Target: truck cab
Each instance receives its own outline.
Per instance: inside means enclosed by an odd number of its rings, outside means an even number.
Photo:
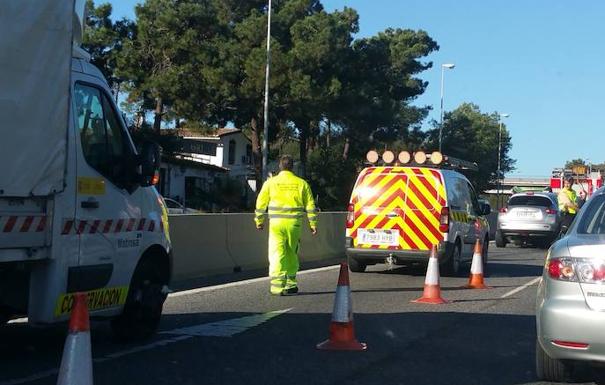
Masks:
[[[5,171],[0,178],[0,323],[16,317],[27,317],[32,324],[50,324],[68,319],[76,292],[87,292],[90,316],[111,318],[114,332],[125,339],[150,336],[157,328],[171,275],[171,249],[166,208],[155,187],[160,154],[158,146],[147,142],[137,151],[106,81],[100,71],[89,62],[89,56],[79,46],[84,19],[84,2],[75,3],[53,0],[41,7],[31,2],[11,1],[0,18],[0,83],[8,85],[0,91],[0,160]]]

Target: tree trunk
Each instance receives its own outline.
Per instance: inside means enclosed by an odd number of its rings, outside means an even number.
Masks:
[[[300,171],[302,178],[306,178],[306,171],[308,144],[308,139],[310,127],[310,122],[308,121],[299,126],[300,133],[299,134],[299,155],[301,164]]]
[[[331,121],[329,120],[327,120],[327,124],[326,139],[326,144],[328,148],[330,147],[331,143],[330,144],[331,138]]]
[[[258,126],[258,119],[255,117],[253,117],[250,122],[250,126],[252,131],[252,135],[251,139],[252,145],[253,163],[255,172],[256,188],[256,193],[260,192],[260,190],[262,183],[262,157],[260,145],[260,134]]]
[[[154,113],[154,119],[153,130],[156,134],[160,134],[161,127],[161,123],[163,111],[163,102],[161,97],[157,97],[156,100],[156,105]]]
[[[345,137],[345,142],[342,156],[343,160],[347,160],[348,158],[349,151],[350,145],[350,140],[348,136]]]

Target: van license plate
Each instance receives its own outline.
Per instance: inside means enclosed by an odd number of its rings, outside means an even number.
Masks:
[[[399,246],[399,230],[393,229],[386,230],[378,229],[374,230],[362,229],[358,229],[358,243],[363,244],[378,245]]]

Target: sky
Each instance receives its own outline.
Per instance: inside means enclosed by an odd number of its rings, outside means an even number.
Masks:
[[[388,28],[423,29],[439,44],[440,49],[424,59],[433,63],[433,67],[418,76],[429,83],[425,93],[413,103],[420,106],[428,105],[434,107],[423,127],[428,130],[430,119],[439,120],[440,108],[441,63],[453,63],[456,67],[444,73],[444,110],[449,111],[466,102],[476,103],[483,113],[497,112],[511,114],[502,121],[510,132],[513,146],[509,155],[517,161],[515,170],[507,175],[513,177],[549,177],[553,168],[563,167],[567,160],[581,158],[588,163],[601,163],[605,161],[605,118],[603,90],[605,86],[605,22],[605,2],[597,0],[579,0],[572,2],[564,0],[513,0],[507,1],[477,0],[322,0],[327,11],[349,7],[357,10],[360,18],[360,37],[372,36]],[[114,16],[134,19],[134,6],[138,0],[111,0]],[[108,0],[94,0],[98,3]]]

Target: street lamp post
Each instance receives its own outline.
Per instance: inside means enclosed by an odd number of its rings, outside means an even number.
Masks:
[[[441,86],[440,109],[440,116],[439,139],[439,150],[441,153],[442,149],[442,134],[443,124],[444,110],[443,106],[444,94],[444,71],[446,68],[449,69],[453,69],[455,66],[455,64],[442,64],[441,67]]]
[[[271,21],[272,1],[268,0],[268,7],[267,11],[268,15],[267,32],[266,55],[266,72],[265,87],[264,110],[264,123],[262,147],[262,180],[265,181],[268,175],[268,147],[269,125],[269,83],[270,71],[271,53],[270,49],[271,27]],[[257,186],[258,189],[261,186]]]
[[[497,175],[497,202],[496,207],[498,211],[500,207],[501,180],[502,178],[501,175],[501,153],[502,119],[504,118],[508,118],[511,114],[504,113],[499,115],[499,127],[498,148],[498,152]]]

